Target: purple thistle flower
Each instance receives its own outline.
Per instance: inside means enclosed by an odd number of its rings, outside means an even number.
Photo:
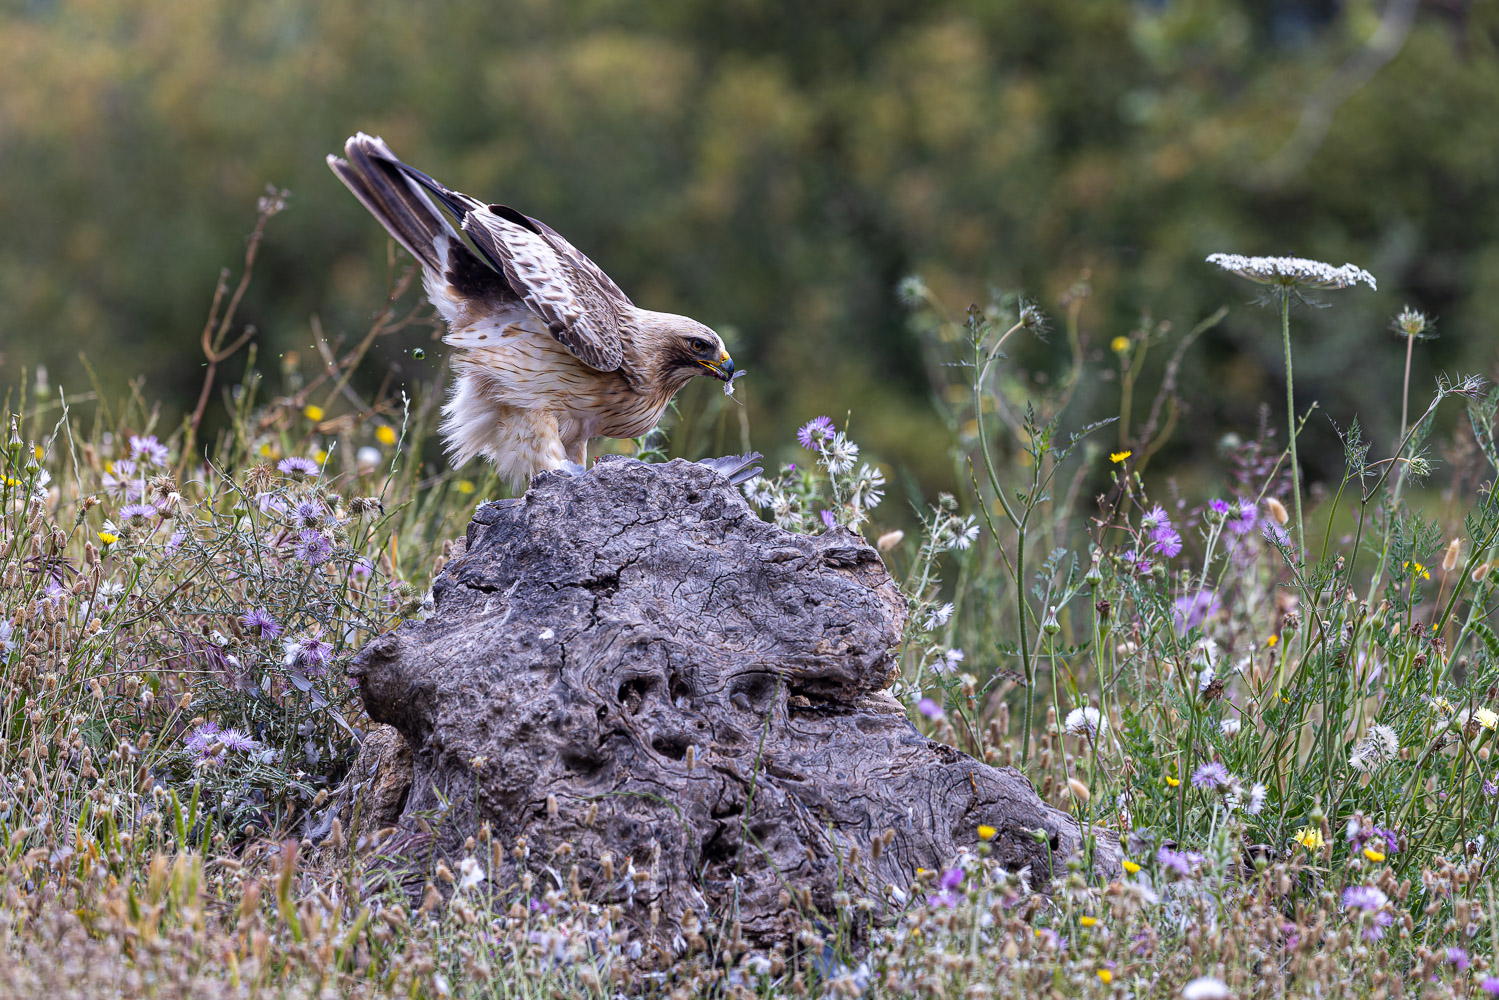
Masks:
[[[136,476],[137,464],[133,461],[126,459],[114,462],[110,471],[106,472],[101,480],[106,493],[113,497],[122,498],[127,501],[138,500],[144,495],[145,483],[143,479]]]
[[[1493,996],[1499,996],[1499,977],[1490,976],[1484,978],[1479,985],[1481,989]]]
[[[820,511],[821,518],[826,528],[829,529],[836,527],[837,523],[836,519],[832,512],[826,509]]]
[[[137,461],[143,461],[158,467],[166,467],[170,459],[170,450],[153,435],[143,437],[132,435],[129,440],[131,452],[131,458]]]
[[[835,433],[835,426],[832,420],[826,416],[820,416],[813,419],[799,429],[796,437],[803,448],[820,452],[823,442],[831,439]]]
[[[302,532],[294,548],[295,557],[313,566],[321,565],[331,555],[333,548],[332,542],[325,536],[314,530],[309,529]]]
[[[1181,537],[1168,523],[1152,530],[1151,535],[1154,551],[1158,554],[1168,558],[1173,558],[1181,552],[1183,546]]]
[[[965,878],[965,871],[961,868],[956,867],[945,870],[941,875],[938,882],[941,888],[947,890],[956,889],[963,885]]]
[[[1155,504],[1141,519],[1141,527],[1143,531],[1153,533],[1162,528],[1171,529],[1171,522],[1165,509],[1159,504]]]
[[[317,528],[323,523],[327,516],[327,510],[321,502],[309,498],[298,502],[291,512],[294,523],[304,528]]]
[[[353,576],[363,579],[367,579],[372,575],[374,567],[371,561],[367,559],[358,559],[352,566],[350,571]]]
[[[1209,789],[1227,787],[1230,782],[1230,775],[1225,765],[1217,760],[1202,765],[1192,774],[1191,781],[1194,787],[1201,789]]]
[[[1383,938],[1386,928],[1393,924],[1393,915],[1385,911],[1376,912],[1362,932],[1362,937],[1368,941],[1375,941]]]
[[[1499,794],[1499,787],[1493,779],[1483,781],[1482,790],[1485,795],[1489,797],[1493,797]]]
[[[1345,909],[1357,909],[1369,912],[1377,910],[1387,902],[1388,898],[1385,893],[1377,888],[1369,886],[1354,886],[1345,889],[1342,896],[1342,904]]]
[[[218,741],[228,749],[243,752],[253,749],[259,745],[257,741],[235,727],[221,731],[218,735]]]
[[[1229,502],[1216,498],[1209,501],[1208,507],[1214,512],[1220,515],[1227,515],[1231,508]]]
[[[1194,851],[1179,852],[1163,846],[1157,852],[1157,862],[1164,868],[1170,869],[1183,877],[1191,877],[1195,866],[1204,860],[1204,855]]]
[[[1152,565],[1145,556],[1132,548],[1123,555],[1124,564],[1139,574],[1146,574],[1151,571]]]
[[[258,630],[259,635],[263,638],[273,639],[280,636],[283,630],[281,624],[264,609],[255,609],[240,616],[240,622],[246,630]]]
[[[282,473],[298,477],[307,476],[315,476],[320,472],[318,464],[310,459],[298,456],[283,458],[277,465],[277,469]]]
[[[284,513],[287,509],[286,501],[272,492],[263,492],[256,495],[255,502],[258,509],[262,514],[277,513]]]
[[[170,536],[166,544],[167,551],[171,552],[175,552],[188,537],[188,533],[181,529],[176,529]]]
[[[322,641],[323,627],[313,627],[304,637],[285,640],[283,645],[286,655],[284,663],[288,666],[298,666],[314,671],[325,669],[329,664],[333,646],[329,643]]]
[[[218,725],[211,721],[207,721],[195,729],[186,739],[185,746],[188,751],[198,754],[201,758],[206,757],[208,748],[215,743],[220,731]]]
[[[1227,528],[1236,535],[1242,535],[1252,530],[1258,518],[1257,506],[1250,500],[1238,500],[1237,509],[1225,522]]]
[[[1464,948],[1454,946],[1446,949],[1446,958],[1447,962],[1455,966],[1458,971],[1466,971],[1470,966],[1471,960],[1469,955]]]
[[[1184,632],[1219,614],[1222,608],[1212,591],[1204,589],[1190,595],[1184,595],[1175,599],[1173,607],[1173,616],[1176,629],[1180,632]]]
[[[944,710],[937,702],[929,698],[923,698],[918,702],[917,707],[918,712],[927,718],[933,720],[942,718],[945,714]]]
[[[152,519],[157,516],[157,509],[151,505],[143,503],[131,503],[122,507],[119,512],[120,519],[135,527],[144,527]]]

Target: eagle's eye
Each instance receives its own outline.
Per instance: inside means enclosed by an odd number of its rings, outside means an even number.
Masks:
[[[689,338],[688,345],[690,350],[696,354],[706,354],[710,352],[712,346],[706,340],[697,337]]]

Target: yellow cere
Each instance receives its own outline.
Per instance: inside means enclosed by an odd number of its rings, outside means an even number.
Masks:
[[[981,840],[989,841],[996,835],[997,831],[993,826],[985,825],[978,825],[977,832]]]
[[[309,403],[302,411],[304,416],[309,420],[315,422],[321,421],[324,417],[324,410],[320,407]]]
[[[1125,871],[1130,874],[1134,874],[1141,871],[1141,866],[1137,863],[1128,859],[1124,859],[1122,865]]]
[[[1304,827],[1295,834],[1295,841],[1310,850],[1318,850],[1325,846],[1325,840],[1320,831],[1309,827]]]
[[[1371,847],[1364,847],[1363,852],[1364,856],[1372,862],[1382,862],[1386,860],[1385,854]]]
[[[381,425],[375,429],[375,437],[378,442],[384,445],[389,446],[394,445],[397,439],[397,435],[393,428],[387,425]]]
[[[1096,925],[1098,921],[1095,917],[1085,915],[1079,918],[1079,923],[1085,927],[1091,927]]]
[[[1129,350],[1130,346],[1130,341],[1128,337],[1120,335],[1112,339],[1111,344],[1111,350],[1117,354],[1121,354]]]
[[[1099,968],[1097,971],[1097,975],[1101,982],[1106,985],[1111,983],[1112,979],[1112,971],[1106,968]]]
[[[1125,450],[1123,451],[1110,453],[1110,461],[1115,464],[1119,464],[1123,462],[1132,455],[1132,450]]]
[[[106,545],[115,544],[118,540],[118,536],[112,533],[101,531],[96,534],[102,543]]]

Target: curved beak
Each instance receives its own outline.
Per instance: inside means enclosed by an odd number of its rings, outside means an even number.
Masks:
[[[716,377],[726,382],[731,380],[735,371],[735,365],[729,354],[725,350],[718,361],[714,362],[699,359],[698,363],[704,367]]]

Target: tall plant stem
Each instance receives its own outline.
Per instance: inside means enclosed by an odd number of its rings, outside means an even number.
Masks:
[[[1410,378],[1412,362],[1413,348],[1415,337],[1407,335],[1407,350],[1404,374],[1402,400],[1402,413],[1400,435],[1402,440],[1405,436],[1408,419],[1408,409]]]
[[[1289,330],[1289,310],[1290,288],[1280,289],[1282,328],[1286,370],[1289,456],[1293,483],[1294,508],[1296,521],[1296,538],[1298,559],[1305,559],[1304,538],[1299,464],[1297,457],[1297,444],[1296,413],[1294,403],[1292,351]]]

